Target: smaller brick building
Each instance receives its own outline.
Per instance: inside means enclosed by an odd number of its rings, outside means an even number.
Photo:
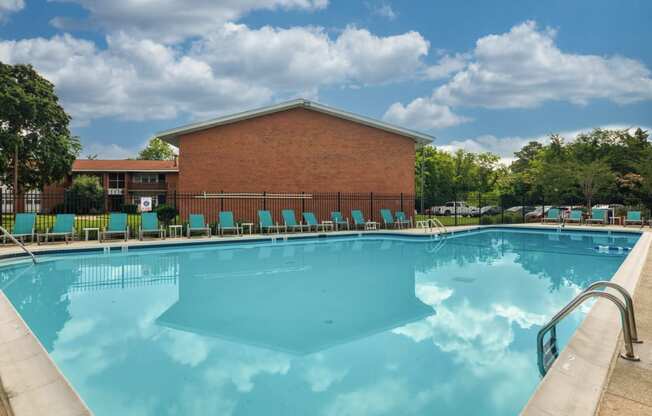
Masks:
[[[98,177],[103,187],[108,194],[107,209],[112,210],[120,210],[124,204],[138,204],[141,197],[151,197],[154,205],[165,203],[169,195],[175,191],[177,185],[179,169],[176,160],[167,161],[147,160],[91,160],[79,159],[74,162],[71,172],[64,181],[58,184],[49,186],[44,189],[44,194],[54,194],[69,187],[76,175],[89,175]]]

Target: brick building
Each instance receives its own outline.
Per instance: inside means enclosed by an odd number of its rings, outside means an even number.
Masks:
[[[151,197],[154,205],[166,202],[169,195],[176,189],[179,173],[178,166],[176,160],[168,161],[144,160],[89,160],[79,159],[74,162],[71,172],[64,181],[58,184],[49,186],[44,189],[44,194],[52,194],[69,187],[76,175],[89,175],[98,177],[108,196],[107,201],[107,210],[120,210],[124,204],[138,204],[142,196]],[[53,201],[48,201],[51,206]]]
[[[415,146],[430,143],[433,138],[424,134],[308,101],[301,99],[181,127],[159,133],[157,137],[179,148],[179,174],[178,191],[185,192],[361,192],[414,194]]]

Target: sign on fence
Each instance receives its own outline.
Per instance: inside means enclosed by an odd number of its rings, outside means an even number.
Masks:
[[[152,197],[141,197],[139,207],[140,205],[140,211],[143,212],[148,212],[152,210]]]

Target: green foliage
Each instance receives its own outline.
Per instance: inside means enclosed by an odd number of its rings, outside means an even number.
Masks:
[[[163,222],[166,226],[170,224],[178,214],[178,212],[176,208],[172,206],[166,204],[162,204],[157,206],[155,210],[157,214],[159,221]]]
[[[160,139],[155,137],[150,140],[146,148],[141,151],[138,156],[138,159],[145,160],[172,160],[175,156],[174,152],[171,146],[165,142]]]
[[[78,139],[71,136],[68,126],[71,119],[59,104],[53,84],[41,76],[29,65],[8,65],[0,62],[0,181],[12,187],[14,182],[14,167],[18,166],[18,190],[33,189],[41,189],[43,185],[59,181],[69,173],[73,162],[79,153],[81,146]]]
[[[96,213],[102,211],[104,207],[104,191],[97,176],[80,175],[75,177],[69,189],[66,191],[64,199],[64,207],[65,211],[78,214]],[[57,209],[61,209],[59,206]]]

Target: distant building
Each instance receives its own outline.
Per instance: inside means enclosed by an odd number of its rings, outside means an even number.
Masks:
[[[98,177],[108,196],[108,210],[119,210],[125,204],[138,204],[141,197],[151,197],[154,206],[165,203],[169,195],[176,189],[179,172],[176,160],[165,161],[147,160],[89,160],[81,159],[75,161],[70,174],[59,184],[47,186],[44,190],[44,194],[50,194],[62,191],[70,186],[74,178],[79,175],[89,175]]]

